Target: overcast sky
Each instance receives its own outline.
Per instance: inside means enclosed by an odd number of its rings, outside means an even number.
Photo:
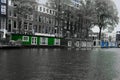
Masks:
[[[119,18],[120,16],[120,0],[114,0],[115,3],[117,7],[119,14]],[[120,23],[119,23],[116,29],[115,30],[115,31],[120,30]]]

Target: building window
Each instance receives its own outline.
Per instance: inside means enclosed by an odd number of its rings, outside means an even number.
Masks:
[[[55,39],[55,45],[60,45],[60,39]]]
[[[53,15],[55,15],[55,11],[53,11]]]
[[[46,17],[43,17],[43,22],[46,23]]]
[[[29,36],[23,36],[22,41],[28,42],[29,40]]]
[[[45,33],[45,26],[42,26],[42,33]]]
[[[41,33],[41,25],[39,25],[39,33]]]
[[[41,45],[48,45],[48,38],[42,37],[41,36],[40,42],[41,40]]]
[[[49,18],[46,18],[46,23],[49,23]]]
[[[29,18],[29,20],[33,21],[33,15],[30,15]]]
[[[29,23],[25,22],[24,23],[24,29],[27,30],[28,28],[27,24]]]
[[[46,26],[45,28],[45,32],[47,35],[49,27]]]
[[[40,7],[40,11],[42,11],[42,7]]]
[[[9,20],[8,25],[8,32],[11,32],[12,27],[12,23],[11,22],[13,21]]]
[[[77,7],[79,7],[79,4],[77,4]]]
[[[32,23],[29,23],[29,30],[32,30],[32,25],[33,27]]]
[[[8,12],[9,16],[12,16],[12,10],[9,10],[9,14]]]
[[[35,21],[38,21],[38,15],[36,13],[34,17]]]
[[[1,29],[6,29],[6,18],[1,18]]]
[[[49,9],[46,9],[46,12],[49,13]]]
[[[24,18],[27,19],[28,19],[28,15],[24,15]]]
[[[34,25],[34,32],[37,32],[37,25]]]
[[[56,12],[54,12],[54,15],[56,15]]]
[[[49,19],[49,24],[51,24],[52,20],[53,19]]]
[[[50,14],[52,14],[52,10],[50,10]]]
[[[68,41],[68,47],[71,47],[72,45],[72,41]]]
[[[6,3],[6,0],[1,0],[1,3]]]
[[[14,25],[14,29],[15,27],[16,29],[17,25],[16,21],[13,21]]]
[[[42,22],[42,17],[43,16],[39,15],[39,22]]]
[[[51,27],[48,27],[47,32],[49,34],[51,34]]]
[[[12,5],[12,1],[10,0],[8,1],[8,5],[12,6],[10,5]]]
[[[14,15],[13,13],[14,17],[17,17],[17,14],[14,10]]]
[[[7,15],[6,14],[6,6],[5,5],[1,5],[1,14]]]
[[[51,27],[51,34],[54,34],[54,27]]]
[[[43,12],[45,12],[45,8],[43,8]]]
[[[31,44],[32,42],[32,45],[37,45],[37,37],[32,37],[31,42],[32,40]]]

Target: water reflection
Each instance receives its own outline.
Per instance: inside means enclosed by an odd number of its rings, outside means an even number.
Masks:
[[[116,65],[118,70],[120,73],[120,69],[118,67],[119,62],[120,60],[118,57],[119,54],[115,52],[116,50],[111,51],[109,50],[101,50],[85,51],[73,50],[55,49],[18,49],[14,50],[0,50],[0,80],[117,80],[119,78],[115,78],[117,77],[116,70]]]

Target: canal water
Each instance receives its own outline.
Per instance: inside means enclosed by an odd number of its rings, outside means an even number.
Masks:
[[[98,49],[90,51],[70,50],[72,49],[65,50],[67,49],[11,49],[8,50],[0,50],[0,80],[120,80],[120,49]]]

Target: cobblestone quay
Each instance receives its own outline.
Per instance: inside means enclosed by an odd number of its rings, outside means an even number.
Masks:
[[[120,80],[120,76],[119,78],[120,72],[120,49],[100,49],[89,51],[71,50],[70,48],[69,50],[63,49],[25,49],[21,48],[23,49],[16,49],[2,50],[1,48],[0,53],[0,80]]]

